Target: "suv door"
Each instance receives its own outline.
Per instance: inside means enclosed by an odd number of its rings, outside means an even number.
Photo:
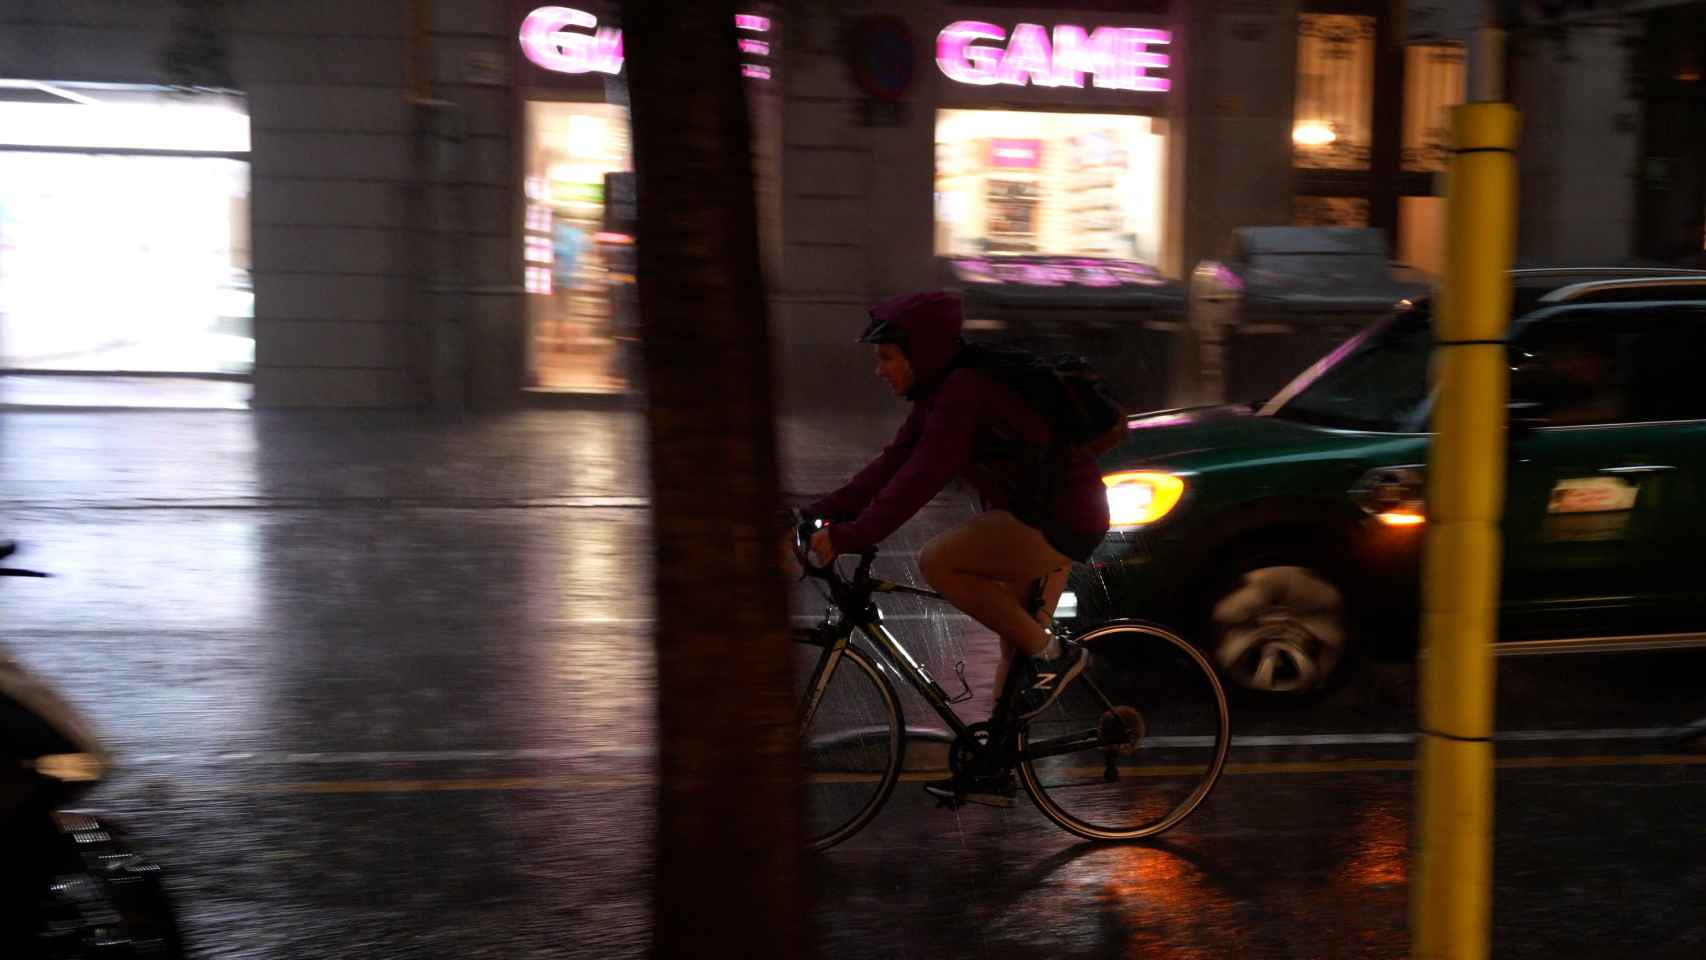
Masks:
[[[1672,627],[1666,621],[1686,617],[1700,591],[1702,532],[1700,481],[1705,465],[1699,450],[1706,437],[1706,395],[1698,386],[1706,320],[1697,304],[1607,304],[1560,308],[1537,315],[1522,325],[1512,345],[1512,435],[1504,528],[1506,543],[1505,607],[1514,632],[1553,635],[1625,635]]]

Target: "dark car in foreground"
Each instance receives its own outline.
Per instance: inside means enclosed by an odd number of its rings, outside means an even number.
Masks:
[[[1431,402],[1432,302],[1421,298],[1361,331],[1263,403],[1165,411],[1131,417],[1125,441],[1102,459],[1114,527],[1089,564],[1076,569],[1057,616],[1087,622],[1127,615],[1178,624],[1198,639],[1232,683],[1272,694],[1298,694],[1325,688],[1351,654],[1376,648],[1413,649],[1419,603]],[[1510,355],[1511,378],[1500,622],[1502,653],[1706,645],[1706,272],[1625,270],[1515,270]]]

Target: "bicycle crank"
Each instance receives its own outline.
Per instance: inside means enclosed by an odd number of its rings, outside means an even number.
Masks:
[[[967,735],[956,737],[950,746],[948,758],[950,772],[956,776],[983,772],[976,767],[986,753],[990,742],[991,730],[988,721],[982,721],[969,726]]]
[[[1122,705],[1104,711],[1099,726],[1098,737],[1101,742],[1106,762],[1103,778],[1105,782],[1115,782],[1120,778],[1116,762],[1117,758],[1134,756],[1146,733],[1146,727],[1142,716],[1136,708]]]

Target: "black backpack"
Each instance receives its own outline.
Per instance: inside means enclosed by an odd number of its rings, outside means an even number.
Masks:
[[[1084,357],[1068,354],[1042,354],[1009,345],[967,344],[959,353],[953,365],[982,371],[1015,391],[1020,397],[1046,417],[1056,437],[1056,445],[1092,458],[1114,448],[1124,436],[1126,411],[1112,389]]]

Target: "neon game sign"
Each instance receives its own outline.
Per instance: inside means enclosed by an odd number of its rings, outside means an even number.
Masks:
[[[1170,57],[1149,48],[1170,45],[1171,33],[1164,30],[1105,26],[1089,31],[1078,25],[1064,24],[1053,26],[1052,33],[1041,24],[1017,23],[1010,34],[999,25],[978,21],[957,21],[938,34],[936,61],[944,75],[957,82],[981,86],[998,85],[1083,88],[1085,75],[1090,74],[1094,88],[1163,93],[1170,89],[1170,79],[1149,74],[1169,67]]]
[[[614,76],[620,73],[624,61],[622,31],[616,27],[599,27],[596,15],[568,7],[547,6],[535,9],[523,21],[519,36],[522,50],[527,59],[546,70],[568,74],[602,73]],[[754,14],[736,14],[737,30],[760,34],[769,32],[772,24],[767,17]],[[747,55],[768,56],[769,44],[763,41],[741,39],[740,50]],[[743,76],[768,80],[771,68],[762,64],[742,63]]]

